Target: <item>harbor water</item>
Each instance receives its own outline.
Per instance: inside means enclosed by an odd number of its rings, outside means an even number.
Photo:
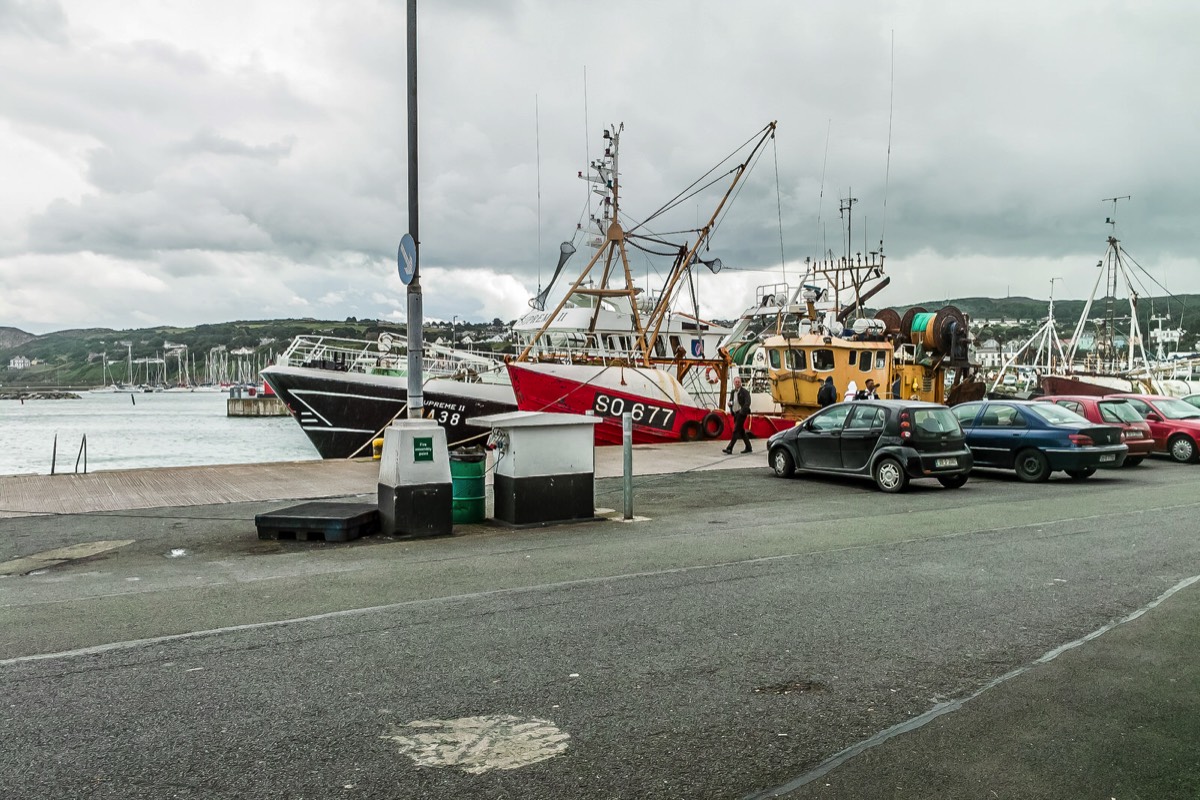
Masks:
[[[80,399],[0,401],[0,475],[50,474],[57,436],[56,473],[73,473],[85,435],[88,472],[137,468],[313,460],[320,457],[292,417],[226,417],[227,392],[92,393],[80,392]],[[79,458],[79,471],[83,472],[83,459]]]

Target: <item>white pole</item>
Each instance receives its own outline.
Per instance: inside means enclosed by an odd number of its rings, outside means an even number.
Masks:
[[[633,517],[633,481],[632,424],[632,412],[626,412],[622,415],[623,443],[623,475],[624,497],[624,519],[630,521]]]

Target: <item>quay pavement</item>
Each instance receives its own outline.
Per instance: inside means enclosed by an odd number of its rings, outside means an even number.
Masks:
[[[372,501],[377,467],[370,461],[98,473],[88,477],[0,477],[0,648],[0,780],[6,798],[1022,798],[1200,798],[1200,538],[1195,466],[1153,459],[1140,467],[1030,486],[1005,473],[977,474],[959,491],[917,482],[905,495],[883,495],[867,483],[808,477],[775,480],[762,454],[724,456],[716,442],[636,448],[635,522],[615,519],[523,530],[466,524],[444,539],[409,540],[374,536],[343,544],[258,540],[253,515],[317,497]],[[620,449],[597,450],[597,508],[621,508]]]

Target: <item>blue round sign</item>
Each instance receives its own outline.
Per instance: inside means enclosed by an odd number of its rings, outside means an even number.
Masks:
[[[417,271],[417,253],[415,241],[411,235],[407,233],[401,238],[397,259],[399,276],[405,285],[409,285]]]

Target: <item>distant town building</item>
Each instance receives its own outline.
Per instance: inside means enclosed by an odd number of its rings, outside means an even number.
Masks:
[[[995,369],[1000,367],[1021,348],[1024,342],[1014,340],[1002,344],[997,340],[993,338],[985,340],[975,348],[975,359],[983,369]]]
[[[21,356],[15,356],[9,360],[8,367],[10,369],[25,369],[30,367],[33,363],[27,357]]]

